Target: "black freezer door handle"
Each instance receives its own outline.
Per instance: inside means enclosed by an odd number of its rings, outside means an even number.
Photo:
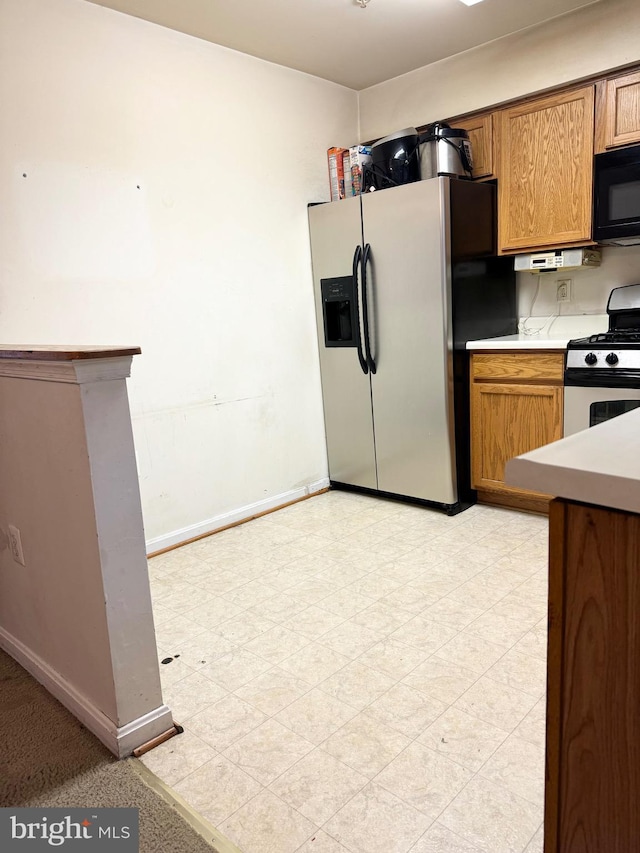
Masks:
[[[377,371],[377,367],[371,351],[369,327],[368,302],[367,291],[367,266],[371,256],[371,247],[368,242],[365,246],[362,258],[362,271],[363,315],[364,337],[366,360],[370,373],[374,376]]]
[[[360,317],[358,291],[359,287],[359,278],[358,273],[362,256],[362,249],[360,245],[357,245],[354,253],[352,265],[352,275],[354,284],[355,304],[355,327],[358,358],[362,370],[365,375],[369,372],[368,363],[363,352],[360,324]],[[366,319],[365,321],[365,330],[366,328]]]

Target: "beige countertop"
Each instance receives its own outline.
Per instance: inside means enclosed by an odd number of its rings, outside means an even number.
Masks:
[[[521,487],[563,498],[636,513],[640,513],[640,408],[580,432],[576,433],[511,460],[506,464],[505,481],[508,485]]]
[[[541,318],[535,317],[526,319],[523,324],[527,331],[512,335],[476,340],[467,342],[466,349],[471,350],[555,349],[564,350],[569,340],[605,331],[608,327],[608,315],[568,315],[551,318]],[[521,318],[521,327],[523,322]]]
[[[130,356],[141,353],[140,347],[122,346],[85,346],[53,345],[16,345],[0,344],[0,359],[34,360],[47,361],[69,361],[85,359],[91,359],[112,358],[126,356]]]

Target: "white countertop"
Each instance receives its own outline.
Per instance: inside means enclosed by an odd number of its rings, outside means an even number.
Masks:
[[[525,320],[525,329],[536,334],[521,333],[493,338],[469,341],[465,347],[469,350],[547,349],[557,349],[564,350],[569,340],[586,336],[597,333],[606,331],[608,327],[608,315],[568,315],[549,318],[532,317]]]
[[[510,460],[505,468],[505,482],[509,485],[530,489],[555,496],[631,512],[640,513],[640,408]]]
[[[469,350],[492,350],[537,349],[544,350],[553,349],[564,350],[568,342],[571,338],[569,336],[563,337],[548,337],[543,335],[537,336],[528,336],[524,334],[516,334],[506,336],[467,342],[466,348]]]

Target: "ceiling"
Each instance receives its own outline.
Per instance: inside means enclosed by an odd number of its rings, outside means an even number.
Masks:
[[[356,0],[89,0],[97,4],[276,63],[321,77],[359,90],[581,7],[590,5],[596,0],[485,0],[469,8],[458,0],[371,0],[366,8],[360,8]]]

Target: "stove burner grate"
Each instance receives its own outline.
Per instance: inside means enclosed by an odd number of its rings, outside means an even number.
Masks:
[[[576,340],[570,343],[595,344],[632,344],[636,343],[640,345],[640,329],[631,329],[625,330],[611,331],[603,333],[594,334],[586,338]]]

